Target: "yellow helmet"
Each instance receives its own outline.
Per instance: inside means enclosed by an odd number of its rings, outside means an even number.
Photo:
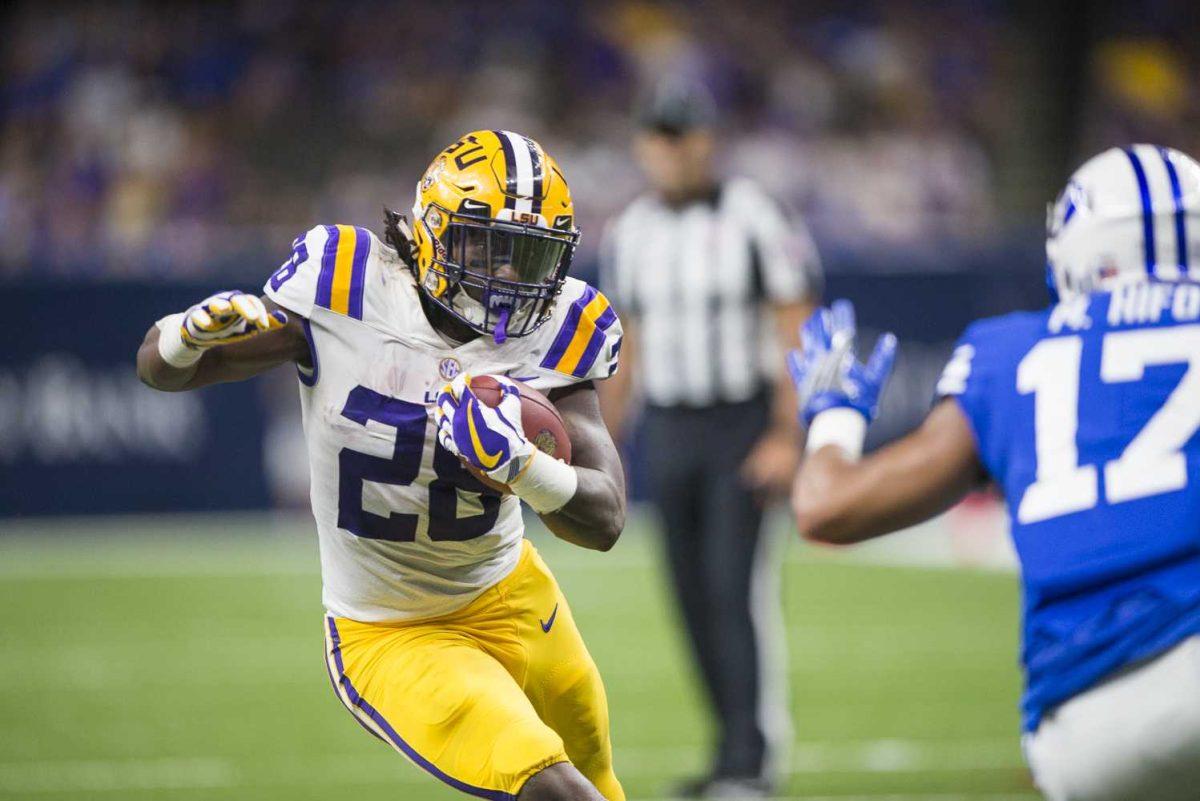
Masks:
[[[508,131],[477,130],[462,137],[436,157],[418,184],[413,212],[413,260],[419,286],[429,299],[475,331],[492,335],[497,343],[531,333],[547,319],[569,269],[579,237],[569,188],[555,161],[533,139]]]

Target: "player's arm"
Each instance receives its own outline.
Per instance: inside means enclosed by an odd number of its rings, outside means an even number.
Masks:
[[[792,501],[797,524],[803,536],[823,542],[850,543],[889,533],[937,515],[965,495],[983,474],[972,432],[957,403],[940,402],[917,431],[859,461],[867,426],[876,414],[881,391],[891,370],[896,347],[895,336],[883,334],[867,364],[859,364],[854,355],[855,326],[852,305],[839,300],[831,310],[819,309],[803,328],[804,350],[791,353],[788,365],[798,391],[803,415],[809,428],[806,458],[794,482]]]
[[[855,461],[845,447],[830,443],[806,456],[793,486],[792,505],[799,531],[808,539],[829,543],[853,543],[890,533],[936,516],[952,506],[977,485],[983,472],[969,424],[955,401],[948,399],[940,401],[917,430],[860,461]]]
[[[241,293],[220,293],[205,300],[181,314],[173,315],[150,327],[137,354],[137,373],[144,384],[163,391],[183,391],[218,383],[247,379],[286,362],[305,362],[309,357],[308,346],[299,319],[289,317],[271,300]]]
[[[542,519],[550,530],[561,539],[584,548],[607,551],[615,545],[623,529],[626,511],[626,497],[624,473],[619,454],[602,416],[597,392],[591,381],[574,385],[552,392],[550,397],[563,418],[572,448],[572,468],[575,472],[577,484],[573,496],[557,511],[541,514]]]

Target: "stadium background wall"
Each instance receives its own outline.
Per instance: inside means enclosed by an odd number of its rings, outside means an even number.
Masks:
[[[294,460],[269,458],[270,420],[290,413],[298,427],[297,401],[292,379],[282,371],[271,380],[213,387],[197,393],[160,394],[141,385],[134,374],[134,355],[146,328],[158,316],[184,307],[224,285],[220,280],[204,284],[133,282],[76,283],[18,282],[5,285],[6,314],[0,318],[0,494],[0,516],[261,509],[282,503],[272,486],[272,470],[306,470]],[[871,442],[876,445],[916,426],[927,410],[935,380],[962,328],[973,318],[1043,304],[1035,257],[998,251],[963,255],[953,271],[897,266],[880,273],[877,261],[846,261],[830,265],[825,296],[852,298],[864,320],[901,336],[901,356]],[[629,460],[634,497],[640,497],[643,483],[634,437]],[[864,332],[869,342],[879,329]]]

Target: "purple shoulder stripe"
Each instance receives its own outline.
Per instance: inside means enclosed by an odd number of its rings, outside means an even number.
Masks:
[[[595,298],[597,292],[592,286],[587,286],[583,295],[572,303],[558,334],[540,365],[545,368],[552,369],[560,362],[576,333],[582,316],[583,309]]]
[[[328,236],[322,252],[321,266],[317,284],[315,303],[319,306],[329,308],[331,304],[332,287],[336,264],[336,256],[339,237],[339,229],[335,226],[322,226]]]
[[[597,318],[596,323],[598,329],[602,330],[606,330],[616,322],[617,318],[616,312],[610,304],[601,315]]]
[[[581,378],[591,370],[607,339],[605,332],[617,321],[617,315],[611,304],[596,320],[596,328],[585,349],[576,368],[573,372],[573,376]]]
[[[576,367],[572,373],[575,377],[580,378],[584,377],[590,370],[594,364],[602,348],[606,338],[603,330],[597,328],[593,333]]]
[[[348,310],[350,316],[359,320],[363,320],[363,303],[365,287],[366,266],[371,246],[371,239],[369,233],[361,227],[355,227],[355,248],[352,268]]]

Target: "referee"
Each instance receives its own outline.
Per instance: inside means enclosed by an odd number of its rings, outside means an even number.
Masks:
[[[820,266],[808,233],[749,179],[719,179],[714,169],[714,109],[711,97],[699,86],[665,86],[656,93],[640,114],[635,152],[651,188],[610,224],[603,247],[601,280],[626,325],[621,371],[601,386],[604,415],[615,438],[628,434],[635,395],[645,399],[644,435],[638,446],[650,479],[651,497],[663,520],[668,563],[678,603],[718,727],[718,740],[708,773],[680,784],[674,795],[684,798],[762,797],[771,794],[790,734],[782,656],[784,646],[776,568],[765,555],[766,536],[761,533],[764,501],[787,492],[799,459],[796,405],[790,380],[778,368],[785,348],[795,347],[798,327],[812,309]]]

